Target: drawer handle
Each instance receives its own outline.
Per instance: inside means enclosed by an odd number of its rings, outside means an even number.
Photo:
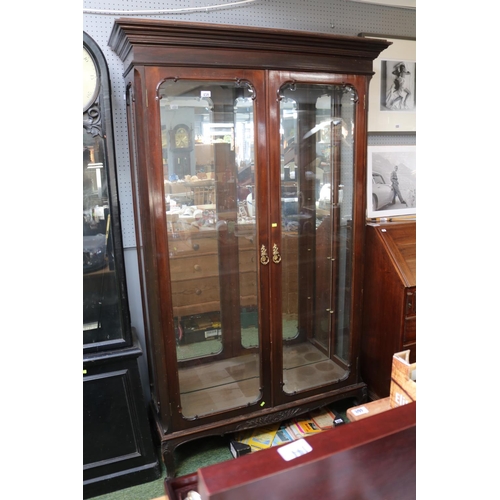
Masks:
[[[194,270],[197,271],[201,271],[201,266],[199,264],[195,264],[197,265],[194,265]]]
[[[281,262],[281,257],[277,244],[274,244],[273,247],[273,261],[276,265],[277,264]]]
[[[269,258],[268,256],[266,247],[263,245],[261,247],[261,259],[260,257],[261,264],[266,265],[269,263]]]
[[[199,244],[193,244],[192,247],[195,251],[199,250]]]
[[[196,289],[195,292],[196,295],[200,295],[202,294],[202,290],[198,289]]]

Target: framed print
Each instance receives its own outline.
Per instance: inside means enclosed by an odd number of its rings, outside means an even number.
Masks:
[[[368,115],[368,132],[416,132],[416,39],[407,37],[394,37],[374,34],[360,33],[359,36],[384,39],[393,43],[374,61],[373,68],[375,73],[370,83]]]
[[[367,218],[373,218],[416,214],[416,146],[368,146],[367,191]]]

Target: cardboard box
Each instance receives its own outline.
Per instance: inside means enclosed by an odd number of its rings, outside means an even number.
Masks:
[[[390,392],[390,404],[391,408],[404,405],[416,401],[416,362],[411,364],[409,362],[410,350],[406,350],[393,355],[392,366]]]

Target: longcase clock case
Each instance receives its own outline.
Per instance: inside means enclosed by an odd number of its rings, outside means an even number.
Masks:
[[[137,19],[117,19],[108,43],[124,62],[130,153],[138,254],[150,372],[152,408],[168,477],[175,475],[174,448],[185,441],[280,421],[343,398],[365,401],[367,392],[359,371],[362,269],[365,208],[367,96],[373,61],[387,45],[386,41],[269,29]]]
[[[87,33],[83,32],[84,89],[83,130],[83,498],[89,498],[156,479],[161,476],[161,468],[154,445],[139,373],[138,359],[143,354],[130,322],[121,231],[114,151],[109,77],[106,61],[98,45]],[[85,74],[89,77],[91,85],[85,89]],[[86,67],[92,70],[88,73],[84,72]]]

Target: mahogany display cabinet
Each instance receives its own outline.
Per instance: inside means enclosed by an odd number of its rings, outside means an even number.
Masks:
[[[397,222],[367,224],[366,239],[364,285],[364,300],[361,357],[361,371],[363,379],[368,385],[370,399],[388,398],[390,391],[393,354],[410,349],[410,363],[416,363],[416,220],[406,221],[402,220]]]
[[[89,498],[156,479],[161,476],[161,467],[154,444],[139,372],[138,360],[143,354],[131,325],[128,303],[121,232],[111,116],[110,86],[106,61],[96,42],[84,31],[83,36],[83,435],[83,498]]]
[[[138,256],[150,372],[152,409],[168,477],[175,475],[174,449],[184,442],[205,436],[221,434],[283,420],[346,397],[364,402],[368,394],[359,367],[364,242],[368,89],[374,59],[390,44],[383,40],[238,26],[117,18],[108,43],[124,63],[130,154]]]

